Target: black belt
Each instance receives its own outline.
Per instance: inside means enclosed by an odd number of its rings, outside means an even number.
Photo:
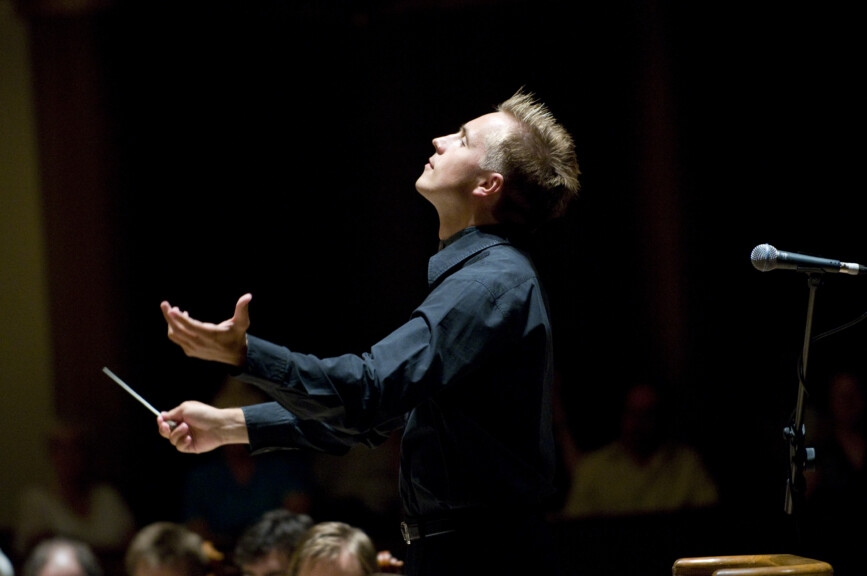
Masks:
[[[408,544],[415,540],[451,533],[464,529],[477,530],[481,527],[487,531],[501,529],[505,527],[518,525],[522,526],[531,525],[538,521],[544,521],[543,513],[538,509],[533,509],[516,506],[512,506],[506,509],[495,510],[490,507],[474,507],[463,509],[450,510],[443,516],[424,518],[408,518],[400,524],[401,533],[404,541]]]
[[[405,542],[409,545],[412,541],[448,533],[454,532],[459,528],[453,519],[436,519],[432,520],[413,522],[401,522],[400,526],[402,535]]]

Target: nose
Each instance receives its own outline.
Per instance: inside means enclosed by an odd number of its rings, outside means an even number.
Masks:
[[[446,136],[437,137],[432,140],[432,143],[437,153],[443,153],[447,148],[455,135],[450,135]]]

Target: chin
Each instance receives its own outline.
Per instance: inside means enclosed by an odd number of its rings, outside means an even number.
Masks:
[[[423,175],[419,177],[415,183],[415,187],[418,193],[424,196],[426,193],[426,188],[425,188],[423,180],[424,180],[424,175]]]

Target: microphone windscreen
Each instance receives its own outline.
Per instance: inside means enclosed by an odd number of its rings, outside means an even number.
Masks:
[[[751,260],[754,267],[762,272],[772,270],[776,267],[778,252],[776,248],[768,244],[762,244],[755,247],[751,253]]]

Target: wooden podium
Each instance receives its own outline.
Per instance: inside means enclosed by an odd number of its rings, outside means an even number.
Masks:
[[[831,565],[821,561],[789,554],[773,554],[769,555],[752,555],[684,558],[679,559],[674,563],[672,571],[673,576],[809,576],[828,576],[833,575],[833,569]]]

